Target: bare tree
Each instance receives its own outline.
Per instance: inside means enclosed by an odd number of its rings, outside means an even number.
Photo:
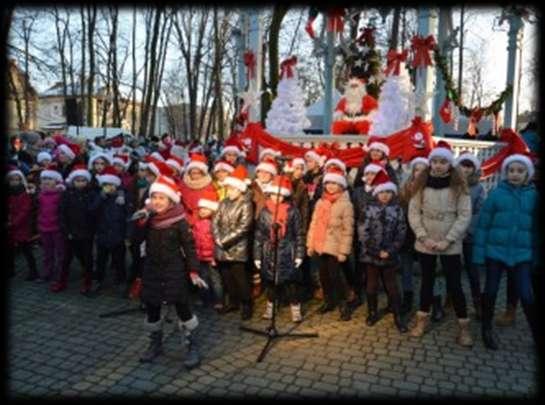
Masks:
[[[92,99],[94,91],[95,67],[94,35],[96,27],[96,23],[97,9],[96,5],[87,5],[87,17],[88,21],[87,26],[87,41],[89,53],[89,76],[87,84],[87,125],[92,126],[94,125],[94,114],[92,102]]]

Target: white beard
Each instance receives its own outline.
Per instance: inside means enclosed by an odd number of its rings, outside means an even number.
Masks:
[[[362,112],[362,100],[366,93],[365,90],[364,85],[362,85],[354,89],[348,86],[345,91],[346,107],[346,113],[353,114]]]

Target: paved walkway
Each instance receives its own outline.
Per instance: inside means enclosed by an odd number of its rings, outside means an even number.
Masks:
[[[141,312],[103,319],[97,315],[131,304],[107,292],[94,300],[79,295],[79,283],[74,279],[69,289],[59,294],[48,293],[47,286],[23,281],[23,266],[20,260],[18,274],[8,283],[8,395],[18,398],[35,397],[124,397],[128,396],[175,397],[217,397],[226,398],[249,397],[423,397],[456,396],[465,398],[498,397],[532,397],[538,393],[536,352],[523,313],[519,307],[516,326],[497,330],[501,347],[496,353],[483,348],[477,321],[471,324],[476,343],[472,349],[461,348],[455,342],[457,327],[453,313],[420,339],[398,334],[390,314],[372,328],[364,326],[365,308],[359,307],[350,322],[340,322],[338,312],[316,315],[317,302],[307,303],[305,320],[295,331],[318,331],[319,339],[282,339],[276,342],[262,363],[254,362],[267,339],[239,331],[239,314],[219,316],[214,311],[197,307],[200,324],[197,335],[203,357],[200,368],[186,372],[181,363],[182,352],[174,322],[166,325],[165,354],[152,364],[139,364],[138,357],[148,344],[142,328],[144,316]],[[264,329],[268,322],[259,319],[264,305],[262,297],[250,325]],[[278,325],[282,332],[291,326],[288,307],[281,309]],[[497,308],[504,308],[505,288],[503,280]],[[385,307],[385,297],[381,296],[380,305]],[[77,265],[73,264],[76,278]]]

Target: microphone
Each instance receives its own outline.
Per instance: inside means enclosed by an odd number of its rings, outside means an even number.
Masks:
[[[135,221],[146,218],[147,219],[152,217],[157,214],[156,213],[155,211],[151,210],[140,210],[136,212],[135,212],[128,221],[130,222]]]

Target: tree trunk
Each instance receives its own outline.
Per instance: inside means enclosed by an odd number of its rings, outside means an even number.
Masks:
[[[131,134],[135,135],[136,125],[136,82],[137,78],[136,69],[136,20],[137,22],[136,14],[137,8],[136,10],[136,6],[133,10],[133,16],[132,39],[132,63],[133,67],[132,84],[132,103],[131,126]]]
[[[19,97],[19,92],[16,86],[15,80],[14,80],[13,76],[12,71],[9,71],[9,82],[11,90],[15,100],[17,114],[18,120],[18,128],[20,129],[23,127],[24,123],[24,119],[22,111],[22,105],[21,101]]]
[[[392,28],[391,35],[389,43],[389,48],[392,49],[396,49],[398,46],[399,29],[401,13],[401,7],[395,7],[394,10]]]
[[[89,77],[87,85],[87,126],[95,126],[94,117],[95,112],[92,104],[92,100],[94,95],[95,64],[94,41],[94,35],[96,23],[96,19],[97,9],[95,4],[91,6],[87,6],[88,18],[88,38],[89,60]]]
[[[0,29],[2,43],[7,43],[13,15],[13,11],[14,7],[8,3],[5,7],[2,7],[1,16],[2,14],[2,21]]]
[[[60,25],[61,21],[58,8],[55,6],[54,8],[55,24],[57,43],[58,50],[60,58],[61,71],[62,79],[62,87],[64,100],[66,101],[67,97],[67,82],[66,61],[64,53],[65,47],[66,31],[66,27],[67,23],[65,23],[65,28],[61,33],[61,29]]]
[[[269,35],[268,47],[269,55],[269,87],[271,91],[272,98],[275,98],[277,94],[277,89],[279,78],[279,34],[281,27],[281,23],[289,8],[289,6],[283,4],[274,6]]]
[[[464,6],[462,3],[461,7],[460,20],[460,40],[459,57],[459,61],[458,84],[458,94],[461,102],[462,96],[462,91],[463,69],[463,60],[464,38]]]
[[[86,27],[85,10],[84,5],[80,6],[81,23],[82,27],[81,48],[81,61],[80,86],[79,91],[81,99],[80,100],[80,109],[78,112],[78,119],[81,120],[86,116],[85,111],[85,93],[84,89],[85,85],[85,75],[86,53]]]
[[[121,127],[121,117],[119,103],[120,103],[119,88],[118,70],[117,53],[117,39],[118,17],[118,6],[116,5],[112,7],[111,15],[112,13],[112,32],[110,38],[110,46],[112,57],[111,63],[112,81],[113,103],[113,127]]]

